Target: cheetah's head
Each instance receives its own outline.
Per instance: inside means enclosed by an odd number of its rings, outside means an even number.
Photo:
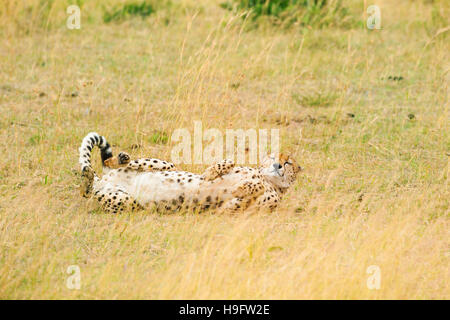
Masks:
[[[274,185],[279,188],[284,189],[288,188],[295,180],[298,173],[301,169],[301,167],[297,165],[296,161],[289,155],[284,154],[280,154],[277,156],[271,154],[262,162],[262,166],[260,168],[260,172],[264,175],[266,179]]]

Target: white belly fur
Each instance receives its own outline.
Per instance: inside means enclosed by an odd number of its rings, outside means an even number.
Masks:
[[[152,202],[169,201],[173,199],[177,199],[182,195],[191,194],[198,190],[199,186],[202,181],[196,176],[190,183],[185,183],[182,185],[176,182],[168,182],[166,177],[161,172],[146,172],[137,174],[132,183],[127,188],[129,194],[137,200],[141,205],[146,206]]]
[[[187,202],[191,202],[195,199],[199,202],[203,202],[206,198],[219,199],[225,201],[233,197],[231,193],[236,186],[243,178],[241,174],[232,173],[211,181],[200,180],[201,176],[193,173],[180,171],[160,172],[129,172],[127,173],[115,171],[112,177],[108,177],[104,176],[101,183],[106,187],[111,187],[114,185],[119,185],[125,189],[139,204],[145,207],[161,201],[169,201],[183,197]],[[176,181],[180,178],[182,183]],[[191,178],[191,182],[186,181]],[[172,182],[168,181],[172,178]]]

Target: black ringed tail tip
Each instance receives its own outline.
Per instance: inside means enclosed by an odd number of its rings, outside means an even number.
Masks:
[[[102,163],[113,156],[111,148],[109,144],[104,137],[95,132],[91,132],[85,136],[79,149],[79,162],[82,171],[85,171],[88,167],[91,168],[91,152],[94,146],[98,146],[100,150],[101,154]]]

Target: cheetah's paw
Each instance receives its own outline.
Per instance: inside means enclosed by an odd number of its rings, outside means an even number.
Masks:
[[[120,152],[117,157],[118,157],[118,164],[121,165],[127,164],[129,163],[131,159],[129,155],[128,154],[124,152]]]

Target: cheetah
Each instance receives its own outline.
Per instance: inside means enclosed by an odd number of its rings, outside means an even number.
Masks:
[[[236,166],[232,160],[224,160],[210,166],[201,174],[177,170],[174,164],[163,160],[152,158],[145,158],[132,160],[128,154],[121,152],[117,156],[113,156],[111,148],[106,139],[95,132],[91,132],[83,139],[79,152],[79,162],[81,166],[83,181],[81,188],[81,195],[85,197],[92,197],[100,203],[105,212],[113,213],[153,207],[158,211],[175,211],[183,209],[203,210],[212,209],[217,209],[228,212],[237,212],[252,208],[273,210],[277,207],[283,194],[295,182],[297,174],[301,169],[290,155],[269,155],[259,168]],[[98,177],[91,165],[91,151],[95,146],[99,147],[103,166],[103,177]]]

